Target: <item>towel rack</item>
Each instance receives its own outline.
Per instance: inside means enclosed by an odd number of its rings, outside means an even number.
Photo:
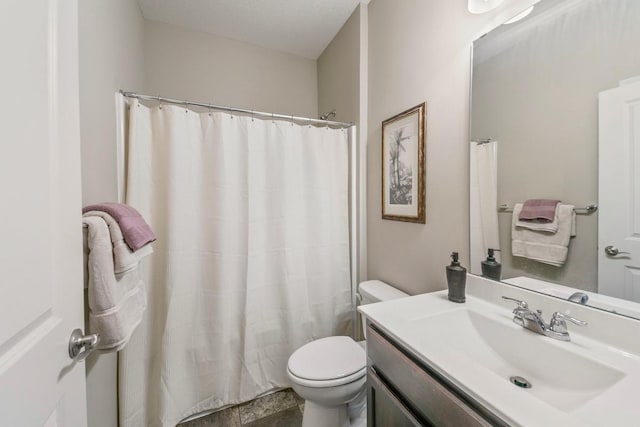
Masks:
[[[495,141],[494,139],[490,138],[486,138],[482,139],[472,139],[471,142],[475,143],[478,145],[482,145],[490,143]]]
[[[583,215],[590,215],[598,211],[598,204],[590,204],[585,207],[574,207],[576,214]],[[513,212],[513,207],[510,207],[508,204],[504,203],[498,206],[498,212]]]

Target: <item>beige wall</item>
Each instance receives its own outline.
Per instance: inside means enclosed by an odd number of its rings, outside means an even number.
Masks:
[[[127,0],[84,0],[79,2],[80,60],[80,85],[83,203],[88,204],[98,202],[115,200],[117,196],[116,177],[116,131],[114,94],[119,89],[144,91],[143,60],[144,55],[143,36],[144,22],[136,1]]]
[[[80,102],[83,204],[117,200],[116,173],[116,123],[114,95],[117,90],[144,90],[143,65],[143,18],[136,2],[129,0],[84,0],[79,3],[79,48]],[[117,425],[117,384],[116,375],[117,359],[115,354],[91,355],[86,361],[88,418],[90,427],[112,427]]]
[[[317,88],[316,61],[286,53],[278,52],[206,33],[186,30],[167,24],[145,21],[145,62],[146,90],[150,93],[181,99],[187,99],[262,111],[310,117],[317,117]]]
[[[318,87],[318,112],[322,114],[336,109],[335,121],[351,122],[358,123],[360,110],[359,99],[360,63],[360,8],[358,7],[347,21],[340,31],[323,52],[317,61]]]
[[[417,294],[446,288],[445,269],[452,251],[460,251],[463,264],[468,264],[468,246],[468,122],[470,59],[470,48],[472,40],[532,1],[507,2],[493,13],[472,16],[467,10],[465,1],[415,0],[373,0],[369,6],[369,60],[368,193],[368,274],[370,279],[384,280],[409,293]],[[427,103],[426,156],[426,224],[422,225],[385,220],[381,220],[381,121],[424,101]]]
[[[355,123],[357,132],[356,141],[358,152],[362,145],[360,128],[362,123],[366,122],[363,116],[367,110],[361,106],[361,82],[363,78],[362,73],[364,65],[361,56],[361,45],[363,41],[363,30],[366,26],[366,4],[357,7],[339,32],[325,49],[317,61],[318,83],[318,111],[320,115],[336,109],[336,117],[332,120]],[[359,168],[357,183],[357,197],[364,193],[360,187],[360,182],[367,178],[360,178],[365,171]],[[366,267],[360,260],[357,267],[359,279],[366,276]],[[367,230],[361,226],[356,233],[358,242],[362,239]],[[366,211],[366,207],[364,203],[355,205],[357,215]]]

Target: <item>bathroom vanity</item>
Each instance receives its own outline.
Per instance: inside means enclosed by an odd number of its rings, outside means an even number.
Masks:
[[[444,291],[359,307],[367,319],[367,350],[368,426],[490,426],[509,426],[554,425],[573,426],[634,425],[640,417],[640,409],[635,398],[640,377],[640,343],[627,337],[640,336],[640,321],[578,305],[475,276],[468,275],[467,302],[460,305],[449,301]],[[525,328],[521,320],[523,301],[528,301],[527,315],[539,316],[551,325],[552,313],[584,320],[589,325],[580,328],[570,323],[566,326],[568,335],[557,339]],[[517,306],[511,301],[502,300],[502,295],[521,301]]]
[[[389,337],[369,321],[367,327],[367,403],[367,418],[369,426],[417,426],[426,425],[449,426],[485,426],[506,424],[465,395],[436,373],[430,367],[411,355],[410,351]]]

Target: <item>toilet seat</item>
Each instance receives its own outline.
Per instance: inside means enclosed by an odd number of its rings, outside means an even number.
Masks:
[[[351,383],[357,381],[366,376],[366,366],[359,371],[349,376],[344,377],[335,379],[325,380],[310,380],[298,377],[294,374],[288,369],[288,373],[291,380],[300,385],[312,388],[323,388],[336,387]]]
[[[313,341],[301,347],[293,353],[289,359],[287,369],[293,380],[302,385],[309,387],[331,387],[346,384],[357,380],[366,375],[366,353],[359,344],[349,337],[343,336],[333,336]]]

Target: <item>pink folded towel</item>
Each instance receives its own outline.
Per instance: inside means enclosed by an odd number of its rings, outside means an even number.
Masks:
[[[153,231],[137,210],[130,206],[118,203],[107,202],[98,204],[87,206],[83,208],[83,214],[90,211],[100,211],[105,212],[115,219],[121,230],[125,241],[132,251],[135,251],[157,239]]]
[[[560,200],[540,199],[529,199],[524,202],[523,206],[518,218],[520,220],[539,220],[543,222],[553,222],[556,216],[556,208]]]

